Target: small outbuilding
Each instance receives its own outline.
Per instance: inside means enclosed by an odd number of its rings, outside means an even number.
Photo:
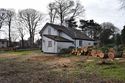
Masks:
[[[8,40],[4,39],[0,39],[0,48],[7,48],[8,46]]]

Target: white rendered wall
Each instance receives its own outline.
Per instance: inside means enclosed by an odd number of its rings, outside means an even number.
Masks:
[[[59,53],[61,49],[66,48],[70,48],[68,47],[73,46],[75,45],[71,42],[57,42],[57,49]]]
[[[82,40],[82,46],[79,46],[79,40],[76,40],[76,47],[80,48],[78,47],[80,47],[93,46],[94,45],[94,41],[84,40]]]
[[[42,50],[43,52],[52,53],[57,53],[57,42],[56,42],[53,40],[43,36],[42,45]],[[48,41],[52,41],[52,47],[48,47]]]
[[[57,42],[55,42],[55,41],[44,36],[43,35],[48,35],[48,33],[49,35],[48,30],[51,29],[51,35],[57,35],[58,34],[57,30],[51,27],[52,26],[47,26],[45,30],[43,32],[42,37],[42,50],[43,52],[52,53],[57,53]],[[52,47],[48,47],[48,41],[52,41]]]

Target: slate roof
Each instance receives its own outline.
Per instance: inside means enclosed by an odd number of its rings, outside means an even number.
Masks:
[[[94,41],[94,40],[90,38],[85,34],[83,33],[79,30],[72,28],[67,28],[67,27],[54,24],[50,23],[46,23],[46,24],[40,32],[40,34],[42,34],[46,27],[49,26],[50,26],[59,31],[61,31],[68,35],[69,36],[74,39],[85,40]]]
[[[74,42],[72,41],[67,39],[59,36],[51,35],[43,35],[48,38],[49,38],[58,42]]]

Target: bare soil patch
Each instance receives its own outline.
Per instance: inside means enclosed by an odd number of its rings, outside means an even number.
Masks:
[[[0,54],[0,58],[13,58],[18,57],[16,54]]]

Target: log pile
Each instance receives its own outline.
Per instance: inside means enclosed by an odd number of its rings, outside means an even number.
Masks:
[[[113,48],[109,48],[107,53],[104,53],[104,52],[100,50],[96,50],[91,47],[84,47],[80,48],[77,48],[72,50],[70,54],[76,55],[79,56],[83,55],[88,56],[98,57],[102,59],[106,59],[107,58],[112,61],[114,60],[116,53],[114,49]]]
[[[89,55],[91,51],[91,47],[84,47],[80,48],[77,48],[72,50],[70,54],[77,55],[78,56],[85,55]]]
[[[91,56],[96,57],[104,58],[104,53],[100,50],[92,50],[91,52]]]

